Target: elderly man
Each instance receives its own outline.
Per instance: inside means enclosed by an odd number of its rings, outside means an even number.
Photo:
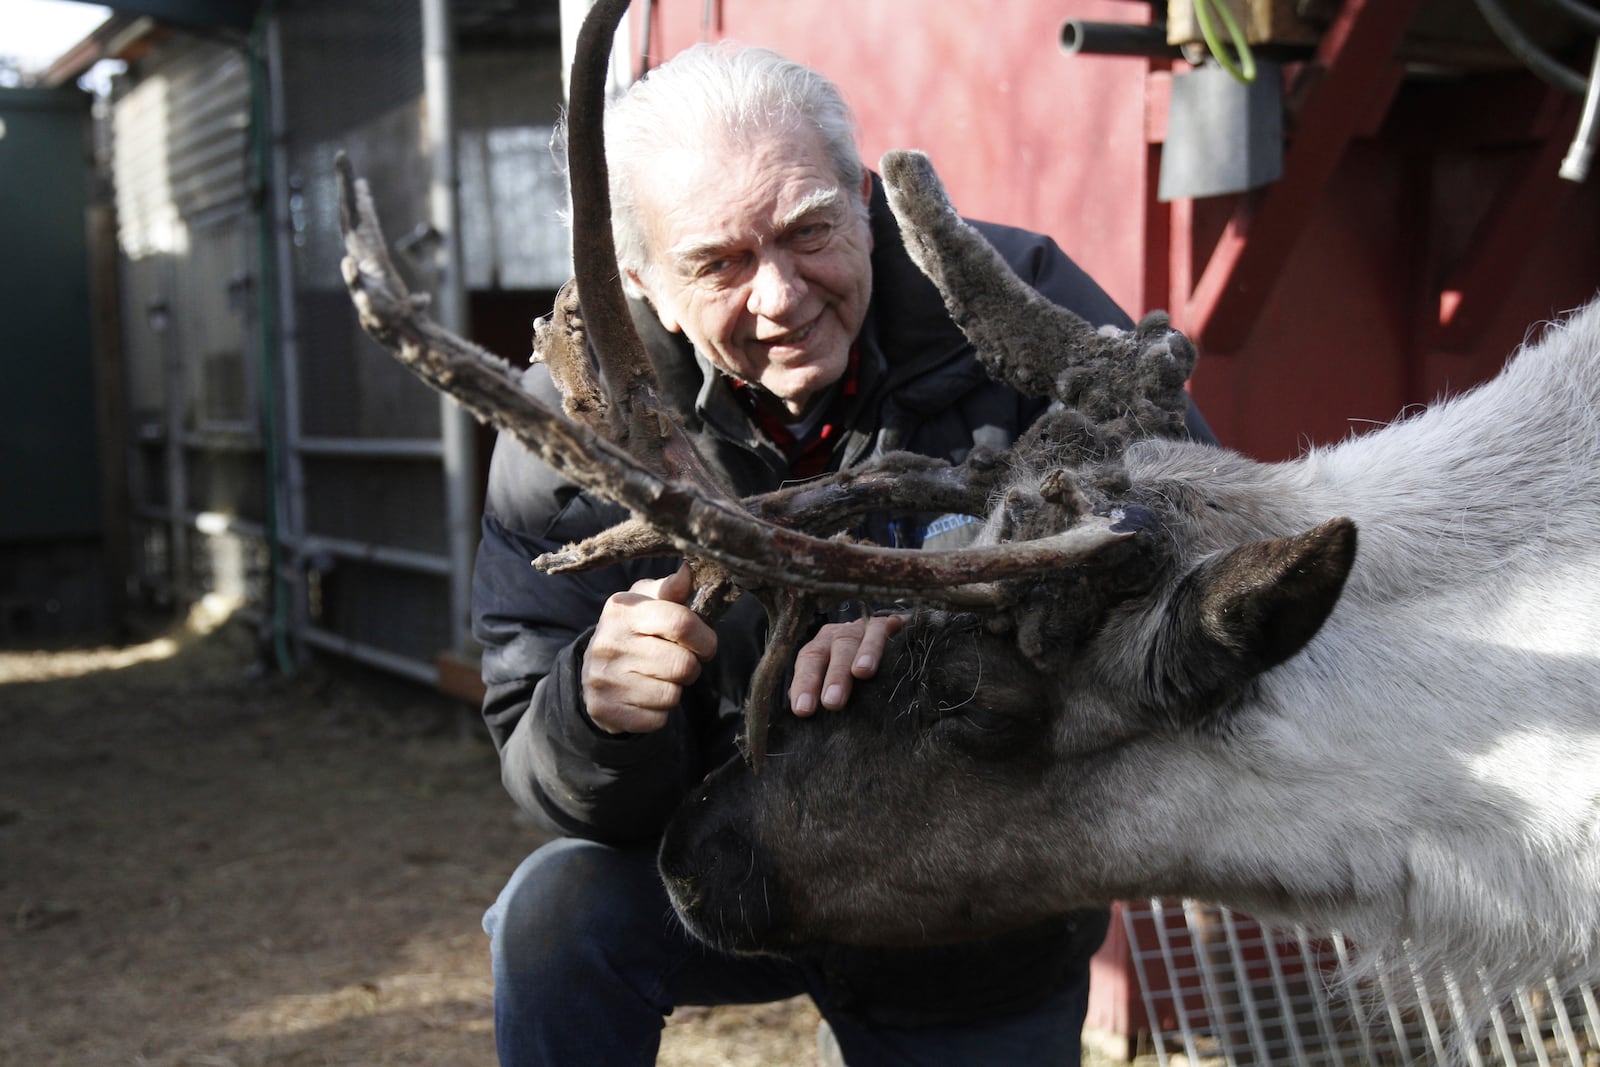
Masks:
[[[474,590],[475,630],[484,647],[485,717],[501,756],[504,783],[521,807],[560,836],[524,861],[484,920],[492,939],[497,1040],[502,1064],[651,1064],[664,1018],[678,1005],[757,1003],[809,993],[829,1022],[851,1067],[879,1064],[1077,1064],[1091,955],[1104,934],[1104,912],[1077,913],[988,943],[908,949],[824,945],[791,958],[723,956],[693,941],[673,917],[653,865],[656,840],[682,794],[733,754],[740,708],[763,640],[760,606],[742,600],[713,630],[687,609],[688,571],[650,560],[559,578],[535,571],[530,558],[618,521],[621,509],[591,497],[504,439],[494,457]],[[849,111],[831,82],[766,50],[697,46],[642,79],[607,111],[607,138],[620,264],[667,401],[677,408],[697,446],[746,495],[902,448],[959,462],[976,445],[1007,446],[1044,407],[987,378],[932,287],[908,261],[878,186],[859,160]],[[892,619],[826,626],[799,654],[789,697],[796,715],[843,707],[853,678],[873,674]],[[1094,323],[1128,324],[1125,315],[1047,237],[986,225],[982,231],[1025,280]],[[946,545],[971,532],[957,518],[875,516],[860,535],[902,546]],[[526,387],[554,403],[549,375],[535,365]]]

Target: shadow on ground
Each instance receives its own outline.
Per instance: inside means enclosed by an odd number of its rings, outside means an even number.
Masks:
[[[499,783],[495,758],[473,710],[412,684],[340,663],[324,663],[290,679],[262,674],[248,628],[197,617],[184,625],[117,648],[0,650],[0,953],[0,1044],[6,1062],[41,1067],[95,1064],[183,1065],[492,1064],[494,1059],[486,942],[478,920],[507,875],[541,837],[517,818]],[[807,1004],[791,1002],[752,1010],[682,1011],[669,1023],[660,1063],[688,1065],[814,1064],[814,1014]]]

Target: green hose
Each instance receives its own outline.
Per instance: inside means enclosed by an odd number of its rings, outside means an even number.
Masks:
[[[1216,15],[1224,24],[1237,60],[1231,59],[1217,34],[1212,19],[1212,0],[1193,0],[1195,14],[1203,38],[1210,53],[1229,74],[1241,83],[1249,84],[1257,78],[1257,68],[1253,53],[1238,23],[1224,0],[1216,5]]]

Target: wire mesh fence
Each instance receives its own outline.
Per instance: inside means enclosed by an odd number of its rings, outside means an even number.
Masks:
[[[1385,1067],[1416,1064],[1535,1065],[1542,1067],[1600,1067],[1600,1010],[1593,985],[1563,986],[1553,978],[1523,990],[1480,1022],[1469,1010],[1459,988],[1429,989],[1417,978],[1405,989],[1383,980],[1354,986],[1340,977],[1350,962],[1350,949],[1340,935],[1318,936],[1301,929],[1277,929],[1225,908],[1198,902],[1153,899],[1121,908],[1156,1059],[1161,1067],[1202,1064],[1223,1067],[1290,1064],[1312,1067]]]

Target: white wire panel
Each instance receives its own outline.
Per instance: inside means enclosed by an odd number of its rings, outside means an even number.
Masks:
[[[1524,990],[1467,1036],[1458,1023],[1466,1011],[1459,988],[1429,989],[1417,979],[1409,989],[1395,989],[1386,980],[1352,990],[1339,976],[1349,951],[1341,935],[1315,936],[1302,929],[1278,930],[1225,908],[1196,901],[1151,900],[1126,904],[1120,909],[1158,1063],[1223,1067],[1290,1064],[1324,1067],[1448,1064],[1559,1067],[1600,1067],[1600,1011],[1592,985],[1563,990],[1554,979]]]

